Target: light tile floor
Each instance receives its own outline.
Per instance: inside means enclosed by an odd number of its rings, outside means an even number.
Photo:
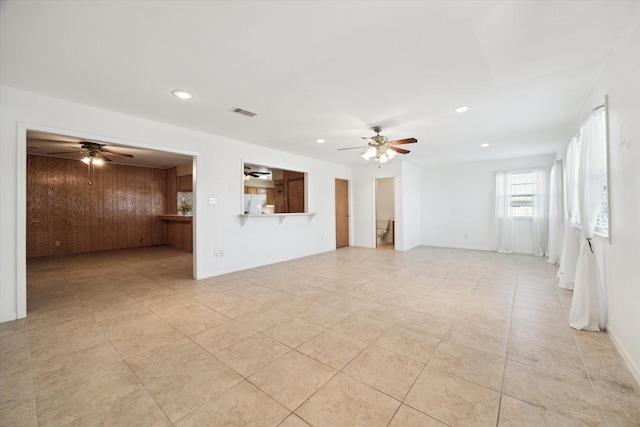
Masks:
[[[504,425],[619,426],[640,425],[640,389],[605,333],[579,332],[567,327],[566,316],[572,293],[556,288],[555,267],[536,257],[423,247],[406,252],[350,248],[198,281],[190,279],[192,256],[167,247],[159,247],[59,258],[28,260],[28,319],[0,324],[0,426],[120,425],[125,426],[175,425],[248,426],[381,426]]]

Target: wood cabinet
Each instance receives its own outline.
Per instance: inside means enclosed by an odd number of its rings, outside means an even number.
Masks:
[[[166,202],[167,200],[165,214],[177,214],[177,186],[178,182],[177,177],[177,171],[175,167],[173,168],[167,169]]]
[[[191,174],[189,175],[178,176],[178,191],[182,192],[186,192],[193,191],[193,177]]]

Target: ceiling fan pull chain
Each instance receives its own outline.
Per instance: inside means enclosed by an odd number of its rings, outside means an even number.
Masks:
[[[93,162],[91,161],[89,161],[88,166],[88,174],[87,185],[92,185],[92,178],[93,166]]]

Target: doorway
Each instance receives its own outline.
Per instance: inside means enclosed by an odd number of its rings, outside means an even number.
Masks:
[[[16,258],[16,284],[17,318],[27,317],[27,258],[81,254],[121,249],[120,241],[131,247],[153,250],[156,245],[162,243],[163,232],[158,231],[155,210],[142,219],[141,213],[169,205],[163,202],[164,175],[159,171],[169,166],[154,167],[143,162],[143,152],[152,153],[155,162],[189,161],[191,169],[195,170],[197,153],[182,151],[170,151],[163,147],[141,146],[122,141],[109,142],[108,138],[100,138],[101,155],[121,157],[125,159],[135,157],[135,165],[112,161],[110,168],[92,169],[79,160],[79,154],[84,154],[84,136],[79,132],[60,130],[21,123],[18,130],[19,154],[27,160],[18,164],[18,176],[23,177],[23,184],[18,186],[18,205],[23,207],[18,210],[18,253],[23,255]],[[45,172],[50,179],[40,184],[64,187],[64,197],[55,194],[32,192],[34,178],[39,178]],[[195,244],[194,255],[188,255],[190,277],[196,277]],[[37,175],[28,164],[41,157],[47,169],[37,168]],[[30,151],[41,145],[44,153],[56,154],[56,156],[40,156]],[[45,217],[41,213],[40,205],[52,206]],[[46,218],[46,223],[37,223],[29,217]],[[126,174],[122,174],[121,168],[128,168]],[[90,135],[91,141],[95,141],[96,135]],[[128,170],[138,170],[131,175]],[[116,218],[118,212],[123,213]]]
[[[394,177],[389,178],[382,178],[376,179],[375,194],[376,204],[376,219],[375,223],[376,233],[376,248],[393,248],[395,243],[395,210]]]
[[[336,226],[336,249],[342,247],[349,246],[349,203],[348,180],[339,179],[335,179],[335,204]]]

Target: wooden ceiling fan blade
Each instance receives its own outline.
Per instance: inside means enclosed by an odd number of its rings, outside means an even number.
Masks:
[[[119,153],[106,150],[102,150],[102,152],[108,154],[109,156],[126,157],[130,158],[134,158],[134,155]]]
[[[399,148],[398,147],[390,146],[388,148],[398,153],[402,154],[406,154],[410,153],[410,151],[405,149]]]
[[[31,141],[54,142],[52,143],[81,143],[80,141],[66,140],[56,140],[37,138],[28,138],[30,137],[26,138]]]
[[[45,154],[51,155],[68,154],[86,154],[82,151],[67,151],[63,152],[53,152],[47,153]]]
[[[406,139],[391,141],[388,142],[389,145],[399,145],[403,144],[416,143],[417,141],[417,139],[413,138],[408,138]]]
[[[98,157],[102,159],[107,162],[112,162],[112,160],[104,154],[102,152],[101,154],[97,154],[96,157]]]
[[[339,148],[338,151],[344,150],[361,149],[369,147],[368,145],[364,146],[353,147],[345,148]]]

